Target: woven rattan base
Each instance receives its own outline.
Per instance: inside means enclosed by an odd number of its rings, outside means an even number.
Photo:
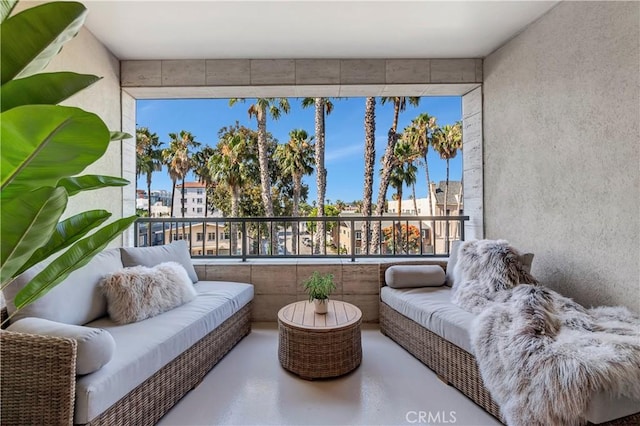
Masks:
[[[397,312],[380,300],[380,327],[381,331],[399,344],[414,356],[434,371],[439,376],[460,391],[495,417],[500,419],[499,407],[493,400],[483,384],[475,358],[467,352],[437,335],[414,321]]]
[[[178,401],[189,391],[194,388],[225,354],[231,350],[240,340],[250,332],[251,303],[249,303],[214,330],[156,373],[95,419],[90,422],[91,425],[153,425]]]
[[[307,380],[337,377],[351,372],[361,364],[362,357],[361,334],[361,314],[359,310],[351,305],[348,306],[358,313],[355,317],[341,325],[317,328],[297,326],[284,319],[282,310],[279,315],[279,348],[278,352],[279,360],[283,368]],[[342,302],[333,302],[341,308],[346,304]]]

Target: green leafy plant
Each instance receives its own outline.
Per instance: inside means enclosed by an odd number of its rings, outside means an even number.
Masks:
[[[46,3],[9,16],[18,1],[2,0],[0,4],[0,100],[0,121],[1,245],[0,268],[1,288],[30,267],[56,256],[15,298],[15,305],[19,309],[39,298],[74,271],[88,262],[135,221],[136,216],[122,218],[101,227],[112,215],[106,210],[85,211],[62,220],[69,198],[83,191],[127,185],[128,181],[119,177],[95,175],[78,175],[88,166],[103,156],[111,142],[131,137],[127,133],[109,131],[104,122],[95,114],[73,107],[57,105],[97,81],[99,77],[68,72],[41,73],[62,48],[63,44],[72,39],[82,27],[87,11],[83,4],[71,2]]]
[[[329,298],[329,296],[336,288],[335,284],[333,280],[333,275],[329,273],[324,275],[319,273],[318,271],[314,271],[311,277],[310,277],[302,283],[309,296],[309,300],[311,303],[314,299],[325,300]]]

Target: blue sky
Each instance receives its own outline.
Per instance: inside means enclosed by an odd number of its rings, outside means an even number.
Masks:
[[[346,202],[363,199],[364,165],[364,120],[365,98],[332,99],[335,108],[326,120],[326,139],[325,166],[327,170],[327,185],[326,198],[334,202],[339,199]],[[185,99],[181,100],[137,100],[137,127],[147,127],[154,132],[167,147],[168,133],[186,130],[195,135],[197,141],[214,147],[217,143],[217,132],[222,127],[231,125],[238,121],[242,125],[256,129],[255,119],[249,119],[247,111],[253,100],[248,99],[229,108],[228,99]],[[461,97],[422,97],[418,107],[409,106],[400,116],[398,129],[402,130],[414,118],[424,111],[436,117],[439,125],[452,124],[461,119]],[[288,134],[293,129],[301,128],[314,135],[314,107],[302,109],[300,99],[290,98],[291,112],[277,120],[268,119],[267,128],[281,144],[288,141]],[[379,180],[380,161],[387,143],[387,133],[393,118],[393,104],[382,105],[378,97],[376,107],[376,161],[374,181],[373,202],[376,202]],[[445,180],[446,164],[431,148],[428,159],[430,175],[433,181]],[[153,174],[152,189],[170,189],[172,184],[165,170]],[[462,156],[460,152],[457,157],[450,161],[450,180],[461,180]],[[418,197],[426,197],[425,170],[421,165],[418,171],[416,193]],[[309,185],[309,203],[316,198],[315,173],[304,178],[304,182]],[[146,178],[142,175],[138,181],[138,188],[146,188]],[[391,198],[393,190],[387,191],[387,199]],[[404,199],[410,194],[410,190],[405,189]],[[196,180],[191,173],[187,180]]]

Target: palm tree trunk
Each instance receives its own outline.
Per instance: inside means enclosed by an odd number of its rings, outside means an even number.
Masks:
[[[401,241],[402,235],[401,222],[399,219],[396,228],[396,234],[393,251],[394,254],[398,252],[397,247],[402,251],[402,245]],[[401,184],[397,191],[398,201],[398,216],[402,216],[402,205],[403,189]]]
[[[238,186],[232,186],[231,191],[231,218],[234,219],[238,217],[239,213],[239,204],[240,192]],[[237,226],[238,226],[236,222],[230,222],[230,254],[236,254],[238,242],[237,241]]]
[[[425,171],[426,175],[427,190],[427,194],[429,207],[429,215],[432,216],[434,215],[434,211],[433,207],[435,194],[432,193],[430,177],[429,173],[428,160],[428,146],[424,156]]]
[[[375,216],[382,216],[386,199],[386,194],[388,189],[391,173],[395,160],[394,151],[397,141],[397,134],[390,128],[388,135],[388,143],[382,161],[382,172],[381,174]],[[371,239],[372,253],[377,254],[380,240],[380,226],[374,226]]]
[[[172,179],[172,188],[171,207],[170,211],[171,213],[171,217],[174,217],[174,213],[175,195],[176,179]]]
[[[317,195],[317,217],[320,218],[324,217],[324,210],[326,187],[326,170],[324,166],[325,142],[325,129],[324,118],[325,110],[323,98],[315,98],[315,128],[316,140],[315,151],[316,173]],[[316,227],[317,231],[315,241],[315,248],[314,252],[320,254],[325,254],[326,250],[326,246],[325,223],[319,220]]]
[[[449,213],[447,207],[447,203],[449,184],[449,160],[447,157],[446,164],[446,178],[444,198],[444,214],[449,217]],[[448,220],[445,224],[445,251],[448,255],[449,251],[449,235],[450,225]]]
[[[148,217],[151,218],[151,191],[152,175],[151,173],[147,173],[147,177],[146,181],[147,185],[148,205]]]
[[[301,190],[301,185],[302,175],[294,175],[293,202],[292,216],[297,218],[299,215],[299,202]],[[298,229],[298,224],[296,221],[292,226],[292,253],[297,255]],[[286,231],[284,236],[286,237]],[[286,238],[285,239],[285,245],[286,243]]]
[[[266,120],[266,111],[261,108],[257,114],[258,130],[258,144],[259,162],[261,186],[261,194],[266,217],[272,217],[274,216],[271,192],[271,184],[268,163],[267,143]]]
[[[181,217],[184,218],[185,216],[185,179],[183,176],[182,180],[181,191]]]
[[[372,209],[373,178],[375,162],[375,108],[376,102],[375,97],[366,97],[365,120],[365,166],[364,187],[362,211],[362,215],[366,217],[371,217]],[[361,252],[365,253],[369,251],[370,222],[365,220],[362,227],[361,248]]]
[[[414,208],[414,212],[416,216],[418,215],[418,211],[416,195],[415,184],[416,183],[412,184],[412,193]]]

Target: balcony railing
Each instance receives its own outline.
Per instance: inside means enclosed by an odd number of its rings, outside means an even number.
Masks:
[[[469,220],[469,216],[387,216],[377,217],[351,216],[339,217],[280,217],[224,218],[220,217],[198,218],[139,218],[134,225],[136,246],[164,245],[176,240],[186,240],[193,258],[239,259],[243,261],[254,258],[345,258],[354,261],[358,258],[387,257],[448,257],[452,241],[464,239],[464,223]]]

